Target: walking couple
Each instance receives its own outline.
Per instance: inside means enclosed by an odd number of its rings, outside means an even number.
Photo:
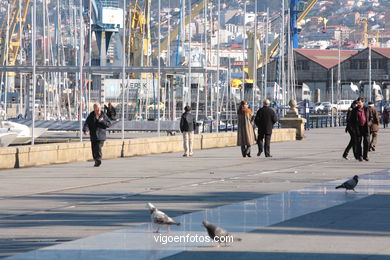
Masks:
[[[272,108],[270,108],[270,102],[267,98],[263,102],[263,107],[257,111],[256,116],[253,120],[252,112],[248,107],[247,101],[241,101],[238,111],[237,110],[238,121],[237,145],[241,147],[241,152],[243,157],[251,157],[251,145],[255,144],[256,138],[253,125],[253,121],[258,129],[258,135],[257,139],[258,151],[257,156],[260,156],[264,150],[265,157],[273,157],[270,153],[270,144],[273,126],[277,120],[276,114]]]

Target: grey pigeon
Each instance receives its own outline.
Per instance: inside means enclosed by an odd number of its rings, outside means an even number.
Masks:
[[[203,225],[207,230],[209,237],[218,242],[218,246],[221,242],[221,241],[226,243],[229,240],[228,237],[232,236],[229,232],[219,227],[214,225],[207,221],[203,221],[202,223]],[[233,237],[233,241],[240,241],[243,239]]]
[[[147,205],[150,210],[152,223],[157,224],[158,226],[156,233],[158,233],[161,226],[163,225],[167,225],[167,231],[169,231],[169,226],[171,225],[175,225],[179,226],[180,224],[180,223],[175,221],[170,217],[163,212],[157,209],[153,204],[149,203],[147,203]]]
[[[354,177],[346,181],[342,184],[336,187],[336,189],[343,188],[347,189],[346,190],[346,191],[348,190],[352,190],[356,192],[354,188],[357,186],[358,182],[358,177],[356,174]]]

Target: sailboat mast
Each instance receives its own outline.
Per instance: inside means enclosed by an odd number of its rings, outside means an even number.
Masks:
[[[372,101],[372,67],[371,69],[372,62],[371,60],[372,56],[371,49],[371,45],[369,42],[368,46],[369,52],[368,60],[369,72],[369,101]]]

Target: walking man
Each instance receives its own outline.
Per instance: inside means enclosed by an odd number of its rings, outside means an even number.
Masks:
[[[389,114],[388,108],[389,107],[385,106],[382,113],[383,125],[384,128],[388,127],[389,121],[389,117],[390,119]]]
[[[356,151],[358,160],[361,161],[366,160],[364,161],[369,161],[368,156],[369,143],[370,129],[369,124],[370,126],[370,118],[368,108],[364,106],[364,98],[360,97],[356,100],[358,105],[352,110],[351,119],[351,123],[357,135],[357,139],[355,151]],[[362,139],[363,141],[363,150],[362,147]]]
[[[263,107],[257,111],[255,119],[255,123],[258,129],[258,139],[257,137],[258,151],[257,156],[260,156],[263,151],[263,140],[264,142],[264,149],[265,157],[273,157],[270,153],[270,144],[273,126],[277,121],[276,113],[270,106],[270,102],[267,98],[263,102]]]
[[[113,106],[111,102],[110,103],[109,101],[108,106],[104,105],[104,111],[107,116],[110,119],[108,120],[116,121],[116,110],[114,106]]]
[[[100,104],[93,104],[94,111],[90,113],[86,120],[84,124],[83,131],[84,135],[87,135],[89,129],[89,131],[93,158],[95,162],[95,167],[99,167],[101,165],[102,153],[102,148],[106,139],[106,128],[110,127],[111,123],[108,118],[106,114],[101,110]]]
[[[350,140],[342,156],[344,159],[349,160],[348,158],[348,154],[351,148],[353,149],[354,158],[357,160],[359,160],[359,158],[356,151],[356,147],[355,143],[357,143],[357,137],[356,130],[353,125],[351,117],[353,109],[357,106],[357,102],[355,99],[351,105],[347,112],[347,116],[346,117],[347,121],[347,125],[345,129],[346,134],[348,132],[350,136]]]
[[[369,151],[375,151],[375,149],[377,142],[377,136],[379,128],[379,125],[380,119],[378,111],[374,108],[374,103],[370,102],[369,101],[368,106],[371,121],[370,132],[370,144]]]
[[[183,157],[188,157],[193,155],[193,150],[194,132],[196,125],[195,118],[191,113],[191,106],[187,106],[183,109],[186,111],[182,114],[180,122],[180,131],[182,132],[183,136],[183,142],[184,152]]]

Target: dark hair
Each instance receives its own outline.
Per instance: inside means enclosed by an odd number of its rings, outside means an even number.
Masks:
[[[244,101],[241,101],[238,109],[237,114],[244,114],[249,110],[244,110],[244,105],[247,105],[248,104],[246,100],[242,100]]]
[[[246,105],[248,103],[246,102],[248,101],[244,100],[240,102],[240,106]]]
[[[358,97],[356,100],[356,102],[360,101],[364,103],[365,102],[365,98],[363,97]]]
[[[188,106],[185,106],[184,110],[186,111],[184,112],[188,112],[191,111],[191,107],[187,105]]]

